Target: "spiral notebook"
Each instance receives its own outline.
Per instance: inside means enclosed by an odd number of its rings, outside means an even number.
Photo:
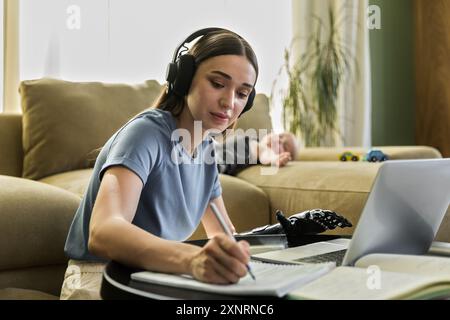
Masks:
[[[216,293],[220,294],[252,296],[272,296],[281,297],[294,290],[320,277],[335,268],[335,263],[295,265],[281,264],[274,264],[255,261],[251,261],[250,266],[257,280],[253,280],[248,274],[239,280],[237,284],[220,285],[201,282],[188,275],[181,275],[169,274],[147,271],[137,272],[130,275],[133,280],[175,287]]]

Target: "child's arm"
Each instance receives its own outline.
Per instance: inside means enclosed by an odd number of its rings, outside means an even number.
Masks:
[[[289,152],[285,152],[278,154],[275,152],[269,147],[264,143],[260,143],[258,146],[259,152],[259,160],[261,164],[266,165],[270,165],[272,164],[281,167],[285,165],[291,160],[291,156]]]

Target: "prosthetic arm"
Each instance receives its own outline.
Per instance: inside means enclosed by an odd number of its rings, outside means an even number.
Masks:
[[[337,227],[343,228],[352,226],[351,222],[344,217],[331,210],[317,209],[313,209],[298,213],[286,218],[280,210],[277,210],[276,217],[279,223],[271,225],[267,225],[256,228],[250,231],[239,234],[240,235],[253,235],[276,234],[285,234],[289,242],[296,237],[303,235],[308,235],[315,234],[334,229]]]

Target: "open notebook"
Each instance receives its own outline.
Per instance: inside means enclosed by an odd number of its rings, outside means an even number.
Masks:
[[[130,275],[133,280],[157,284],[209,292],[220,294],[237,295],[274,296],[281,297],[294,290],[320,277],[335,268],[335,264],[331,263],[310,265],[286,265],[257,262],[251,261],[250,265],[257,280],[253,280],[248,274],[235,284],[223,285],[210,284],[198,281],[187,275],[181,275],[169,274],[147,271],[137,272]]]
[[[370,254],[356,261],[355,267],[338,267],[319,279],[313,281],[306,285],[291,292],[288,298],[297,299],[430,299],[450,297],[450,258],[446,257],[390,254]]]

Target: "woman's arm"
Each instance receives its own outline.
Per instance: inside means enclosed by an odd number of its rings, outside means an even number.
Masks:
[[[250,257],[244,253],[237,244],[224,235],[219,235],[210,240],[203,248],[179,242],[166,240],[155,236],[131,223],[135,215],[139,198],[143,187],[142,182],[138,176],[130,170],[120,166],[115,166],[107,170],[103,177],[91,216],[88,248],[90,252],[101,257],[117,261],[130,266],[161,272],[190,274],[201,281],[217,283],[236,282],[247,273],[245,265]]]
[[[202,223],[208,237],[209,238],[213,238],[215,235],[224,233],[224,231],[220,224],[217,220],[212,210],[209,205],[208,206],[204,214],[202,219]],[[234,233],[236,232],[235,228],[230,219],[226,210],[222,196],[220,196],[210,201],[215,204],[228,224],[230,230]]]
[[[142,182],[138,176],[130,170],[120,166],[116,166],[107,170],[104,174],[94,206],[90,222],[89,251],[96,255],[109,259],[119,261],[130,266],[175,273],[186,272],[188,263],[188,253],[194,249],[182,244],[172,243],[154,236],[131,223],[135,215],[139,198],[143,187]],[[152,259],[151,253],[155,254],[159,259]]]
[[[208,205],[207,209],[206,209],[202,219],[202,223],[205,230],[209,239],[214,239],[218,237],[224,237],[230,240],[229,236],[225,234],[225,232],[222,227],[220,223],[217,219],[210,206]],[[220,196],[210,201],[215,204],[222,215],[222,216],[233,234],[237,232],[226,210],[222,196]],[[232,238],[232,242],[239,245],[239,250],[243,251],[245,257],[250,257],[250,252],[249,248],[250,246],[248,242],[244,240],[237,242]]]

